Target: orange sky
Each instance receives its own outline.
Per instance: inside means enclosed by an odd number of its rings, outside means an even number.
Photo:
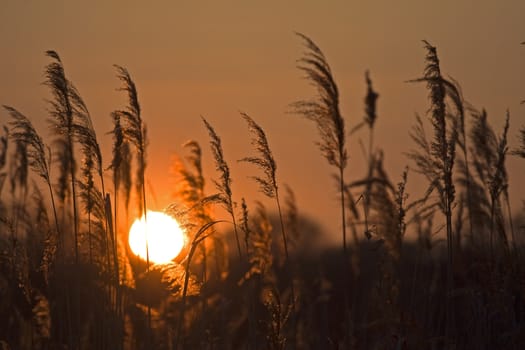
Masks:
[[[197,139],[204,148],[205,170],[208,176],[216,177],[210,157],[207,135],[198,116],[205,115],[222,138],[226,158],[231,162],[235,197],[260,198],[253,183],[245,177],[256,171],[247,164],[237,165],[236,160],[250,154],[248,134],[238,111],[249,113],[266,131],[278,165],[278,179],[295,189],[300,211],[313,216],[330,232],[339,230],[339,213],[330,169],[313,143],[318,134],[310,123],[286,112],[288,103],[311,96],[314,92],[295,67],[295,60],[301,56],[302,48],[293,30],[307,34],[322,48],[332,68],[341,93],[341,107],[349,129],[363,118],[364,71],[370,68],[375,88],[379,93],[376,145],[386,150],[386,165],[392,180],[396,183],[408,160],[402,154],[413,146],[407,135],[416,112],[423,114],[427,108],[426,92],[423,85],[406,84],[406,80],[420,76],[425,63],[421,40],[426,39],[438,47],[443,72],[460,81],[466,99],[479,108],[486,107],[494,127],[500,132],[507,107],[511,113],[510,144],[516,145],[519,126],[525,124],[525,106],[518,103],[525,98],[525,46],[519,44],[525,40],[525,1],[391,1],[380,1],[290,1],[282,2],[212,1],[187,2],[177,1],[92,1],[83,3],[64,1],[0,1],[0,103],[14,106],[34,120],[43,135],[48,135],[45,127],[47,90],[42,84],[44,67],[48,62],[43,53],[49,48],[58,51],[64,62],[68,76],[77,86],[89,107],[101,140],[108,152],[111,141],[105,133],[111,129],[109,113],[123,106],[124,97],[114,89],[118,86],[112,63],[128,67],[137,85],[144,116],[150,132],[148,176],[156,193],[158,210],[169,203],[169,164],[172,153],[182,153],[181,144],[189,139]],[[511,195],[516,208],[525,196],[524,186],[515,185],[525,171],[524,162],[509,156]],[[347,179],[355,179],[365,174],[358,140],[363,134],[349,139],[350,161]],[[409,176],[409,190],[415,198],[422,181],[413,174]],[[6,122],[7,114],[0,113],[0,125]]]

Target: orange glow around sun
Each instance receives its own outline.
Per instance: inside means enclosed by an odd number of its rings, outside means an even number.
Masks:
[[[148,243],[149,261],[158,264],[167,263],[174,259],[180,252],[184,246],[185,236],[183,231],[177,221],[170,216],[161,212],[147,211],[147,224],[144,218],[136,219],[129,231],[129,245],[133,253],[145,261],[147,256],[146,249],[146,239]]]

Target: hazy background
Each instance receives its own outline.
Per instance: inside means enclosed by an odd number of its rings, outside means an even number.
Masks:
[[[519,104],[525,97],[525,46],[519,44],[525,40],[525,2],[521,0],[493,1],[288,1],[284,2],[210,1],[187,2],[177,1],[94,1],[86,2],[54,1],[0,1],[0,103],[14,106],[31,118],[44,136],[49,135],[45,125],[47,89],[42,85],[44,67],[48,62],[43,51],[50,49],[58,51],[66,67],[66,73],[80,91],[91,112],[108,164],[110,157],[110,111],[124,107],[125,97],[115,89],[119,86],[112,63],[128,67],[137,85],[144,118],[149,128],[148,168],[147,175],[152,188],[149,201],[158,210],[171,202],[169,167],[173,153],[184,154],[181,144],[190,139],[199,140],[204,150],[205,173],[209,177],[216,177],[200,115],[207,117],[222,138],[225,154],[232,168],[235,198],[263,199],[247,176],[257,171],[247,164],[237,164],[236,160],[252,153],[246,128],[238,112],[247,112],[264,127],[277,162],[279,182],[290,184],[296,194],[300,211],[314,217],[338,241],[340,218],[331,171],[314,144],[318,134],[312,124],[287,112],[289,103],[312,96],[315,92],[301,76],[295,65],[303,50],[294,30],[308,35],[321,47],[331,66],[340,89],[342,110],[349,130],[363,119],[365,91],[364,71],[370,69],[375,89],[379,92],[376,146],[385,150],[386,165],[393,182],[397,182],[405,165],[410,164],[404,154],[414,145],[407,135],[417,113],[424,114],[428,107],[425,86],[404,82],[422,75],[425,53],[421,40],[425,39],[437,46],[443,72],[461,82],[465,98],[479,108],[485,107],[499,135],[507,108],[511,113],[510,146],[516,146],[519,127],[525,123],[525,106]],[[518,211],[525,196],[523,181],[525,161],[508,157],[512,206]],[[358,138],[366,139],[366,132],[349,138],[350,161],[346,180],[355,179],[366,174]],[[416,199],[424,183],[412,171],[409,175],[410,199]],[[7,123],[7,113],[0,112],[0,124]],[[214,191],[208,182],[208,192]]]

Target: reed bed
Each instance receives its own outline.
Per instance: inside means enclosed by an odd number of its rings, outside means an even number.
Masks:
[[[147,245],[145,262],[133,255],[127,244],[127,231],[131,217],[147,217],[147,120],[140,107],[137,85],[126,67],[115,66],[119,89],[127,95],[127,105],[110,113],[112,153],[106,162],[87,106],[65,69],[64,61],[55,50],[44,53],[51,61],[44,69],[45,83],[49,90],[48,109],[50,138],[42,137],[27,115],[6,104],[2,112],[7,118],[0,137],[0,346],[10,349],[330,349],[522,349],[525,345],[524,223],[515,224],[509,198],[512,189],[505,164],[509,157],[525,158],[525,125],[515,139],[509,132],[512,116],[507,111],[503,130],[495,130],[486,111],[466,102],[459,82],[447,76],[436,47],[424,40],[423,44],[425,68],[421,77],[407,81],[424,85],[428,93],[429,110],[416,118],[410,132],[414,147],[393,177],[385,170],[381,139],[374,139],[374,128],[380,121],[380,101],[370,72],[365,72],[363,117],[345,118],[339,106],[340,94],[332,68],[320,47],[307,35],[296,33],[305,50],[296,63],[314,89],[313,96],[299,98],[287,111],[312,122],[319,135],[317,142],[321,155],[334,170],[341,216],[341,247],[315,249],[326,237],[313,220],[303,215],[291,188],[280,183],[270,135],[249,115],[242,112],[238,122],[247,124],[252,151],[232,167],[221,139],[208,119],[201,117],[210,140],[211,159],[207,159],[199,141],[191,140],[182,146],[187,154],[175,157],[171,169],[174,177],[173,202],[164,211],[178,220],[188,237],[181,253],[168,264],[152,263]],[[273,200],[272,208],[231,189],[236,167],[251,167],[261,195]],[[368,137],[367,164],[362,170],[349,161],[347,147],[359,136]],[[409,186],[414,177],[426,182],[428,188],[420,198],[409,196]],[[214,164],[217,174],[204,174],[206,161]],[[408,231],[417,239],[406,239]]]

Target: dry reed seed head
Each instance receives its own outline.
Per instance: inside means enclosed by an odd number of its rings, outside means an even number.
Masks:
[[[246,157],[240,160],[241,161],[253,164],[263,171],[264,177],[256,176],[252,177],[259,185],[261,192],[270,198],[274,198],[278,188],[276,180],[276,164],[269,146],[264,130],[249,116],[245,113],[241,113],[241,115],[248,125],[249,130],[252,134],[251,143],[255,150],[258,156],[254,157]]]
[[[102,176],[103,169],[102,164],[102,155],[100,147],[97,140],[96,133],[93,127],[90,115],[86,107],[85,112],[76,113],[80,122],[73,126],[73,131],[81,145],[82,152],[85,157],[93,158],[93,163],[92,165],[97,172],[99,176]],[[84,104],[79,95],[78,98],[81,101],[76,103]]]
[[[128,98],[128,103],[126,110],[116,111],[113,115],[116,126],[122,127],[123,143],[118,146],[120,147],[127,142],[134,145],[137,152],[136,160],[137,164],[135,180],[135,185],[137,196],[137,208],[139,213],[144,213],[146,209],[144,207],[145,201],[144,194],[146,162],[147,134],[147,129],[142,119],[140,106],[138,100],[138,95],[135,84],[126,68],[114,64],[117,71],[117,78],[121,81],[122,85],[118,90],[127,92]],[[127,182],[125,186],[126,195],[131,192],[131,174],[130,177],[129,188]],[[125,166],[125,173],[119,174],[126,176],[131,173],[131,167]],[[123,162],[123,154],[120,154],[118,161]],[[123,179],[119,175],[119,181]],[[129,196],[126,201],[129,203]],[[120,129],[116,131],[120,134]],[[120,137],[117,133],[116,137]]]
[[[43,195],[39,188],[37,184],[33,180],[32,185],[32,193],[31,198],[35,205],[35,221],[36,225],[45,225],[46,228],[49,229],[49,219],[46,206],[45,207]]]
[[[508,177],[505,165],[506,155],[508,150],[507,143],[507,137],[509,126],[510,115],[507,111],[506,120],[504,128],[502,135],[499,139],[499,141],[496,153],[497,154],[496,158],[495,171],[491,177],[490,181],[491,193],[494,198],[496,198],[504,191],[505,191],[508,185]]]
[[[128,103],[129,103],[127,111],[129,113],[140,121],[140,113],[141,113],[136,86],[129,73],[127,69],[123,67],[118,65],[114,65],[117,71],[117,77],[124,85],[117,90],[121,91],[125,91],[128,95]]]
[[[347,163],[347,153],[345,147],[345,124],[339,110],[339,94],[337,86],[333,78],[331,70],[323,54],[317,45],[308,37],[300,33],[296,33],[303,41],[307,51],[302,58],[298,60],[298,68],[306,74],[306,78],[317,89],[318,95],[316,99],[299,101],[292,104],[295,112],[314,122],[319,132],[321,140],[317,144],[320,149],[322,154],[330,164],[340,168],[345,168]]]
[[[113,124],[113,130],[109,132],[109,133],[113,135],[114,143],[114,145],[120,145],[124,142],[124,137],[123,130],[121,122],[121,115],[118,111],[114,111],[110,113]]]
[[[204,191],[205,181],[203,176],[202,163],[202,153],[201,148],[198,142],[193,140],[191,140],[182,145],[190,150],[190,154],[186,156],[186,159],[194,169],[195,173],[192,177],[193,180],[193,184],[200,198],[204,196]]]
[[[512,152],[514,154],[520,156],[520,157],[525,158],[525,126],[523,126],[520,131],[520,139],[521,143],[519,147]]]
[[[496,156],[494,151],[497,147],[497,138],[492,128],[488,122],[487,113],[484,109],[480,112],[475,110],[470,110],[473,118],[473,124],[471,128],[469,136],[470,136],[472,148],[472,152],[476,158],[480,161],[486,162],[486,164],[494,164]]]
[[[118,120],[122,123],[122,130],[125,140],[134,145],[138,154],[136,158],[137,162],[136,183],[137,205],[140,214],[144,211],[143,204],[144,198],[142,192],[144,184],[144,177],[146,166],[147,129],[142,119],[140,106],[138,100],[138,95],[135,84],[132,79],[128,71],[124,68],[118,65],[114,65],[117,71],[117,78],[122,81],[123,86],[118,90],[127,92],[128,98],[128,105],[126,110],[115,112],[121,116]]]
[[[370,76],[369,71],[365,71],[365,78],[367,85],[367,94],[365,98],[365,120],[369,127],[369,128],[373,128],[377,117],[376,110],[376,106],[379,95],[376,91],[373,90],[372,83]]]
[[[219,191],[219,196],[217,198],[230,215],[234,216],[234,211],[232,197],[230,169],[224,157],[221,140],[209,122],[205,118],[201,116],[201,118],[208,132],[210,139],[210,145],[213,158],[215,162],[216,171],[218,171],[220,175],[220,181],[213,181],[217,190]]]
[[[200,146],[198,142],[194,140],[188,140],[183,146],[183,147],[188,149],[190,153],[186,158],[190,163],[197,171],[200,174],[202,174],[202,151]]]
[[[431,145],[427,138],[423,122],[420,116],[416,113],[416,124],[412,128],[409,134],[412,139],[416,144],[417,147],[421,149],[421,151],[413,150],[408,153],[408,156],[416,163],[418,172],[426,175],[430,179],[434,179],[438,177],[438,170],[440,167],[439,163],[431,154]]]
[[[28,154],[28,147],[27,143],[22,140],[15,140],[15,147],[14,159],[11,163],[10,176],[11,192],[14,196],[17,188],[23,191],[27,190],[28,177],[29,173],[28,171],[29,167]]]
[[[58,167],[59,169],[59,176],[55,185],[57,193],[59,200],[63,203],[66,197],[70,195],[71,189],[69,185],[70,175],[69,171],[73,165],[72,160],[70,149],[66,140],[55,140],[56,149],[54,161],[59,163]]]
[[[25,144],[27,148],[27,155],[29,167],[36,173],[46,181],[46,183],[50,183],[49,168],[49,164],[50,162],[46,154],[46,147],[41,138],[28,118],[14,108],[4,105],[3,107],[7,110],[12,119],[9,124],[11,127],[11,137],[18,142]]]
[[[75,124],[75,98],[79,97],[72,83],[66,77],[63,65],[58,54],[54,51],[47,51],[46,55],[54,60],[46,66],[45,73],[46,80],[44,84],[50,87],[53,99],[48,101],[50,108],[50,113],[52,117],[51,122],[53,129],[57,134],[66,137],[72,137],[73,127]]]
[[[256,203],[255,212],[251,219],[251,224],[248,228],[248,234],[246,239],[248,256],[249,261],[251,266],[243,278],[243,281],[249,279],[255,275],[259,275],[267,280],[272,278],[270,275],[273,263],[272,244],[272,227],[266,209],[262,203],[257,201]],[[246,210],[246,220],[246,224],[248,221],[248,216]]]
[[[132,180],[131,170],[132,160],[133,159],[130,145],[125,141],[120,148],[120,155],[121,159],[119,165],[117,169],[118,179],[118,185],[122,190],[124,192],[126,209],[127,207],[128,209],[131,196]]]
[[[181,264],[175,263],[166,263],[168,264],[157,265],[156,264],[154,268],[159,270],[161,274],[161,282],[166,290],[170,292],[171,296],[175,297],[179,299],[182,298],[182,294],[186,272],[185,268]],[[186,293],[186,296],[196,296],[200,294],[201,285],[194,276],[190,274],[188,280],[188,285]]]

